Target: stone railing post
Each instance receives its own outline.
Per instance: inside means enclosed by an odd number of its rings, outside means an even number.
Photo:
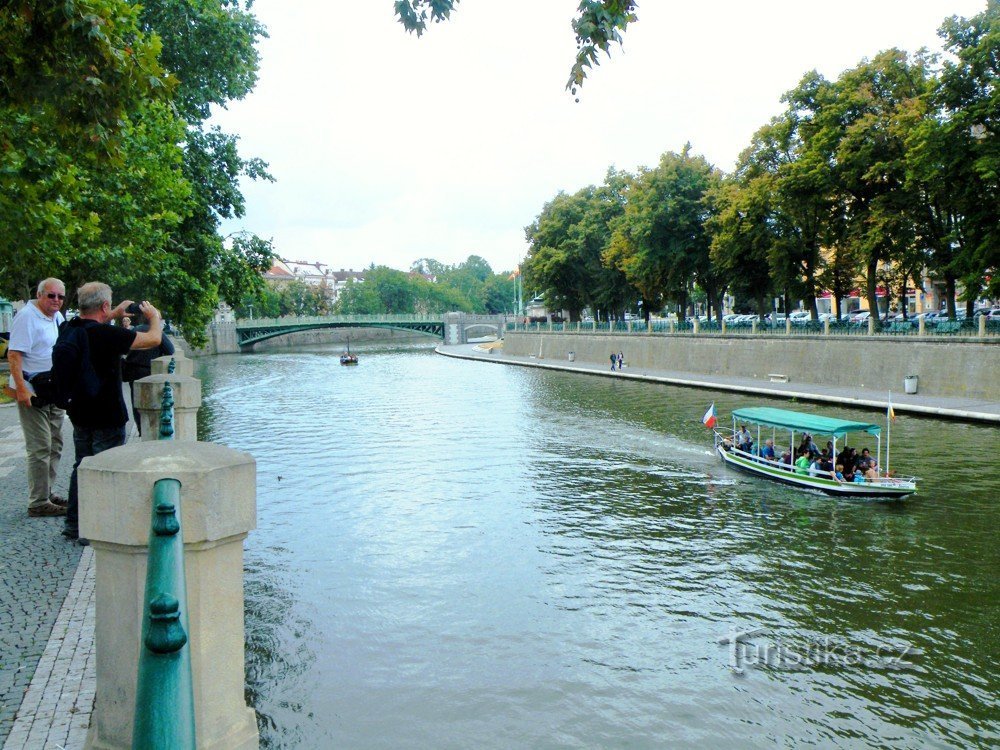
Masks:
[[[791,331],[792,327],[791,319],[786,317],[785,324],[785,331],[786,335],[791,335]]]
[[[174,360],[174,374],[193,377],[194,368],[194,364],[192,360],[187,358],[179,349],[174,355],[168,355],[154,359],[151,363],[151,374],[167,374],[169,369],[170,362]]]
[[[978,336],[982,338],[986,336],[987,330],[987,314],[982,314],[984,315],[980,315],[978,323]]]
[[[627,322],[627,333],[631,334],[632,332],[632,321],[630,320],[628,321]]]
[[[184,540],[189,632],[198,748],[215,749],[257,749],[259,741],[254,711],[245,704],[244,647],[243,541],[256,524],[255,461],[250,455],[211,443],[157,441],[128,444],[85,459],[79,467],[80,497],[80,534],[90,539],[95,555],[96,628],[95,637],[97,682],[94,709],[85,748],[131,749],[137,684],[139,641],[142,630],[143,604],[153,485],[159,479],[172,478],[181,482],[181,523]]]
[[[926,325],[925,320],[923,315],[921,315],[918,320],[918,336],[923,338],[926,334]]]
[[[181,441],[197,441],[197,415],[201,402],[201,381],[188,375],[156,374],[134,381],[136,418],[140,423],[142,441],[158,440],[163,390],[166,382],[171,384],[174,400],[174,439]]]
[[[756,335],[758,331],[758,321],[752,319],[751,324],[751,334]]]
[[[870,336],[874,335],[875,331],[875,319],[870,316],[868,320],[868,335]]]
[[[672,319],[669,322],[669,331],[670,335],[675,333],[676,325],[676,321]]]
[[[700,333],[700,321],[698,317],[692,317],[692,329],[694,334]]]
[[[727,332],[727,323],[725,319],[723,318],[721,322],[721,327],[720,325],[721,332],[724,336]]]
[[[828,336],[830,333],[830,322],[829,317],[823,321],[823,332],[824,336]]]

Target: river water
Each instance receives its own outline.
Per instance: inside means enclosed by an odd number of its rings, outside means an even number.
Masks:
[[[699,421],[713,399],[723,421],[736,406],[771,405],[876,421],[868,412],[449,359],[418,346],[362,351],[359,367],[340,367],[334,348],[203,358],[202,437],[254,454],[258,463],[258,527],[246,541],[247,696],[259,715],[265,748],[536,748],[971,747],[996,747],[1000,741],[1000,553],[1000,476],[996,429],[901,416],[893,426],[892,464],[922,477],[920,494],[904,502],[848,501],[807,494],[725,470],[710,453],[710,436]]]

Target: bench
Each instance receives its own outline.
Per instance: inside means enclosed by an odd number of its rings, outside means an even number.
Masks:
[[[769,382],[774,382],[789,383],[789,376],[782,374],[772,373],[768,374]]]

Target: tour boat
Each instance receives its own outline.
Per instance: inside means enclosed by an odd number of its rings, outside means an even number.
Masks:
[[[340,365],[358,365],[358,357],[350,352],[349,343],[349,335],[347,341],[347,347],[344,353],[340,357]]]
[[[715,450],[725,464],[741,471],[796,486],[816,490],[833,496],[883,498],[902,498],[917,492],[916,477],[903,478],[890,475],[889,469],[889,441],[886,442],[885,471],[882,471],[881,426],[874,424],[845,420],[769,407],[752,407],[733,410],[733,431],[715,429]],[[776,460],[771,460],[737,448],[737,424],[756,426],[756,434],[749,429],[755,447],[762,448],[764,440],[771,438],[778,458],[786,448],[795,461],[796,438],[808,433],[815,440],[817,436],[833,438],[833,461],[838,454],[837,441],[842,440],[842,446],[847,446],[847,436],[852,433],[864,433],[876,438],[875,458],[878,475],[876,480],[859,483],[838,480],[827,472],[821,474],[797,471],[795,466]]]

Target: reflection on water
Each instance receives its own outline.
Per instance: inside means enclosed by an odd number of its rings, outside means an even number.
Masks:
[[[358,368],[340,368],[336,349],[203,359],[205,437],[254,454],[258,462],[258,528],[247,540],[248,693],[268,747],[770,747],[776,745],[989,747],[1000,743],[997,551],[999,476],[980,451],[996,439],[990,428],[901,417],[893,427],[893,465],[922,477],[920,495],[901,503],[835,500],[728,472],[714,459],[700,417],[713,399],[722,417],[737,406],[773,403],[812,412],[822,408],[738,396],[451,360],[420,349],[363,353]],[[720,640],[753,631],[739,649]],[[872,413],[836,409],[838,415],[873,418]]]

